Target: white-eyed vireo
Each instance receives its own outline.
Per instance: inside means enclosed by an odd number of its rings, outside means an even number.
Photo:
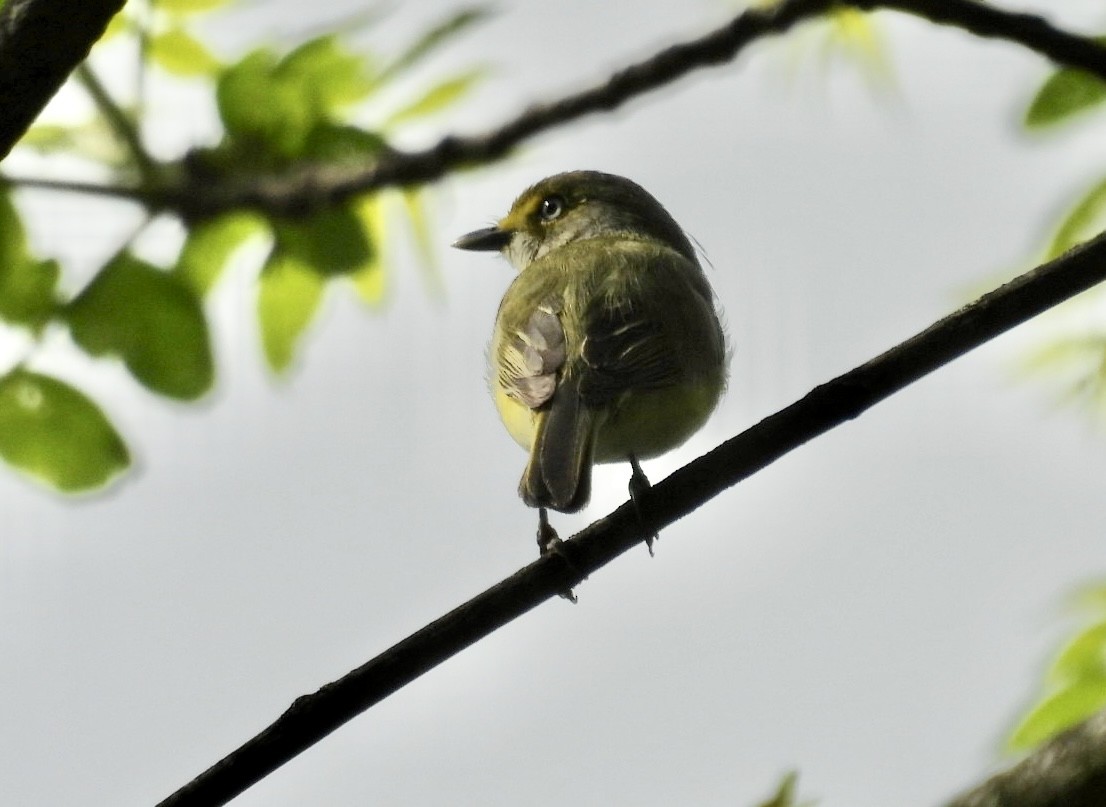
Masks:
[[[649,484],[637,462],[676,448],[704,424],[719,399],[726,382],[726,346],[712,291],[688,238],[662,205],[640,186],[623,177],[592,171],[576,171],[549,176],[523,192],[499,224],[461,236],[453,245],[464,250],[501,251],[519,272],[501,300],[489,353],[491,384],[498,411],[510,435],[531,453],[518,490],[525,503],[540,510],[539,542],[545,550],[556,535],[548,525],[546,508],[572,513],[588,503],[592,463],[626,461],[632,464],[631,495]]]

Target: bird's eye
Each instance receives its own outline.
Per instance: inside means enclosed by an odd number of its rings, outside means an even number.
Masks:
[[[544,198],[539,207],[538,214],[540,219],[545,222],[551,221],[557,218],[563,213],[565,206],[564,200],[560,197],[555,195]]]

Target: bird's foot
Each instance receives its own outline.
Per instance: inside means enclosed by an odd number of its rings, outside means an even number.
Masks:
[[[536,536],[540,554],[543,558],[549,556],[557,556],[575,572],[575,567],[564,548],[564,544],[554,528],[549,524],[547,508],[539,507],[539,524]],[[579,601],[570,587],[559,593],[558,595],[574,604]]]
[[[647,527],[648,522],[643,513],[643,509],[639,497],[652,486],[642,469],[635,455],[629,455],[629,461],[632,468],[632,472],[628,487],[631,500],[633,504],[639,521],[643,527]],[[659,533],[654,532],[646,536],[645,540],[650,556],[654,556],[654,544],[659,538]]]

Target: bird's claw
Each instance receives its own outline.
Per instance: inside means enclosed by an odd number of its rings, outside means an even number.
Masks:
[[[639,521],[643,526],[647,526],[647,520],[643,514],[643,510],[639,498],[643,493],[653,487],[642,469],[638,460],[634,455],[630,455],[629,460],[632,468],[632,472],[628,487],[630,497]],[[659,533],[654,532],[646,536],[645,540],[650,556],[655,557],[654,544],[659,538]]]
[[[539,511],[539,525],[537,531],[537,541],[539,548],[539,552],[542,557],[555,556],[559,558],[574,571],[576,570],[574,565],[564,549],[564,544],[554,528],[550,525],[546,508],[542,507]],[[575,605],[579,601],[571,588],[568,588],[558,594]]]

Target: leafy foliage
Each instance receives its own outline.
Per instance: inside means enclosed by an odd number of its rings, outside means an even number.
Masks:
[[[796,795],[798,776],[797,772],[789,772],[782,777],[775,793],[766,800],[760,803],[757,807],[813,807],[814,801],[799,802]]]
[[[214,369],[206,320],[199,300],[191,288],[175,276],[124,252],[111,261],[66,308],[65,315],[75,341],[92,356],[113,355],[120,357],[137,380],[153,392],[184,400],[196,399],[212,386]]]
[[[141,134],[142,98],[116,101],[88,64],[81,68],[81,84],[93,102],[94,112],[86,121],[35,124],[20,144],[46,155],[68,155],[97,163],[122,181],[141,183],[155,193],[203,185],[267,183],[286,175],[364,167],[390,150],[389,141],[411,123],[439,113],[463,100],[486,73],[481,67],[392,87],[445,45],[490,15],[484,7],[463,8],[438,20],[391,56],[352,51],[338,34],[318,35],[285,50],[262,46],[231,60],[211,50],[193,25],[203,15],[229,6],[233,0],[161,0],[127,5],[108,27],[104,41],[130,36],[140,42],[138,71],[154,68],[174,77],[208,83],[225,133],[219,142],[163,162],[147,153]],[[92,358],[117,358],[139,384],[158,395],[189,402],[203,396],[215,382],[215,361],[203,302],[246,242],[266,240],[269,253],[251,267],[258,275],[256,312],[266,363],[275,373],[287,370],[332,285],[339,285],[375,309],[387,300],[389,217],[409,217],[418,253],[431,268],[434,255],[424,194],[414,188],[335,201],[322,199],[299,210],[253,209],[190,217],[179,253],[166,269],[143,260],[125,243],[70,300],[61,292],[63,267],[30,254],[18,210],[6,190],[0,190],[0,320],[40,338],[48,326],[68,328],[74,344]],[[73,491],[99,485],[129,464],[125,447],[97,405],[64,382],[12,368],[0,378],[0,456],[60,490]],[[372,109],[386,87],[388,107]],[[375,130],[362,125],[370,116],[381,123]]]
[[[129,456],[126,446],[98,406],[82,393],[58,379],[17,368],[0,377],[0,456],[11,465],[64,492],[78,492],[101,486],[129,465]]]
[[[38,260],[29,254],[22,222],[7,192],[0,194],[0,317],[10,323],[27,327],[37,332],[55,311],[56,287],[60,269],[56,262]]]
[[[1067,122],[1073,118],[1102,104],[1106,99],[1106,83],[1092,74],[1072,68],[1063,68],[1052,73],[1038,90],[1025,113],[1024,124],[1028,129],[1039,129]]]
[[[1097,417],[1106,416],[1106,325],[1103,314],[1106,310],[1106,293],[1101,289],[1094,289],[1050,313],[1046,320],[1058,327],[1023,358],[1022,367],[1028,374],[1061,379],[1060,402],[1078,404]],[[1036,91],[1024,114],[1023,125],[1027,131],[1054,133],[1087,118],[1089,112],[1102,106],[1106,98],[1106,82],[1088,73],[1068,67],[1052,71]],[[1072,201],[1056,223],[1042,251],[1040,260],[1050,260],[1106,229],[1106,181],[1106,176],[1095,181]],[[1095,39],[1101,45],[1106,45],[1106,36]]]
[[[1063,647],[1046,674],[1043,694],[1016,726],[1008,740],[1011,750],[1025,750],[1035,747],[1063,730],[1081,722],[1106,705],[1106,584],[1088,590],[1083,600],[1092,617],[1092,623],[1083,629]]]

